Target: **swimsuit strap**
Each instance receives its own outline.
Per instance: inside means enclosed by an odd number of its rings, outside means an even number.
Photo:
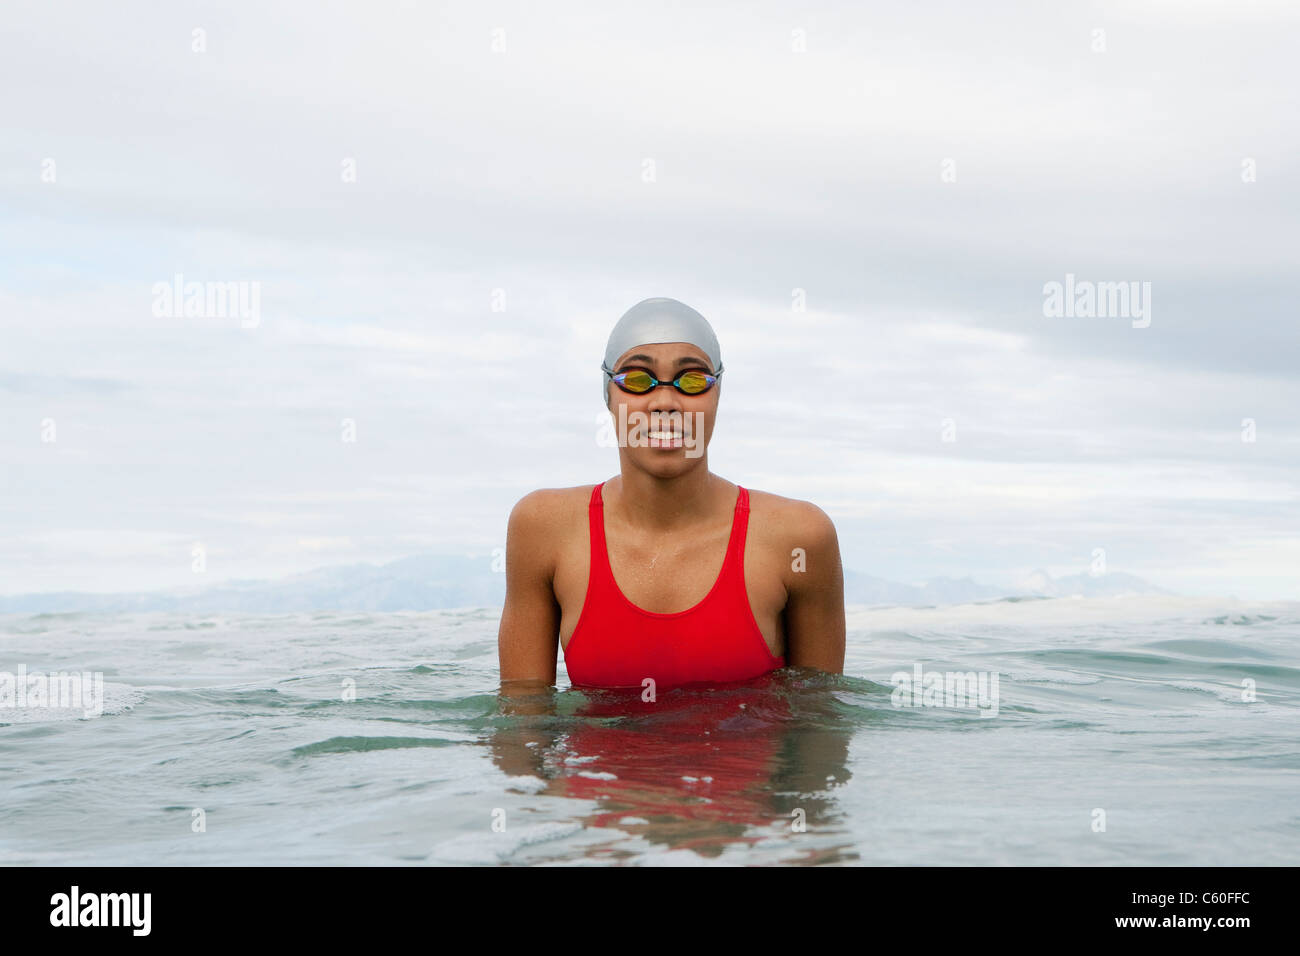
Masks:
[[[744,487],[738,485],[738,496],[735,509],[731,539],[729,549],[734,549],[735,567],[741,571],[741,578],[743,587],[743,559],[745,547],[748,521],[750,509],[748,492]]]
[[[589,574],[588,593],[593,590],[592,585],[596,583],[598,576],[602,585],[607,586],[614,584],[612,569],[609,562],[604,527],[602,489],[605,481],[593,487],[589,504],[590,550],[591,557]]]

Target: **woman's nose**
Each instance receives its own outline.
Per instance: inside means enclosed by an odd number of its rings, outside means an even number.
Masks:
[[[662,384],[652,390],[649,403],[650,410],[680,410],[682,406],[680,401],[681,397],[674,386]]]

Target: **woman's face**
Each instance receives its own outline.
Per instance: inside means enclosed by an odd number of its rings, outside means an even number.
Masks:
[[[703,394],[688,395],[667,384],[642,394],[630,394],[611,381],[607,385],[610,409],[619,439],[620,453],[645,470],[662,477],[672,477],[703,461],[717,412],[721,380]],[[697,370],[712,374],[715,370],[705,353],[699,347],[686,343],[662,343],[635,347],[624,353],[613,367],[615,373],[644,368],[659,382],[670,382],[686,371]]]

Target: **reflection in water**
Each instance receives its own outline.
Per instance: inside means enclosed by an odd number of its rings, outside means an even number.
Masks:
[[[598,810],[578,818],[585,826],[616,828],[611,844],[590,849],[588,855],[612,858],[636,854],[617,845],[628,833],[665,848],[717,858],[730,844],[786,839],[792,852],[788,862],[836,862],[857,860],[831,791],[848,781],[847,756],[851,724],[837,711],[834,691],[843,677],[786,669],[743,683],[673,689],[660,692],[654,702],[643,700],[640,691],[543,690],[530,694],[502,693],[502,709],[513,717],[499,725],[490,743],[497,766],[510,775],[529,774],[547,781],[543,794],[598,802]],[[844,830],[844,845],[798,838],[804,833],[824,835]]]

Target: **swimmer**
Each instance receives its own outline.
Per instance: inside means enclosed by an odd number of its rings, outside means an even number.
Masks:
[[[671,298],[650,298],[624,313],[609,336],[602,371],[602,397],[619,434],[619,474],[597,485],[535,490],[519,500],[509,516],[506,551],[506,594],[498,638],[502,686],[518,693],[550,687],[556,683],[557,650],[563,653],[571,684],[578,687],[666,687],[747,680],[788,665],[842,673],[845,648],[845,615],[841,558],[834,524],[817,505],[739,486],[709,472],[707,450],[717,419],[724,368],[716,335],[705,317]]]

